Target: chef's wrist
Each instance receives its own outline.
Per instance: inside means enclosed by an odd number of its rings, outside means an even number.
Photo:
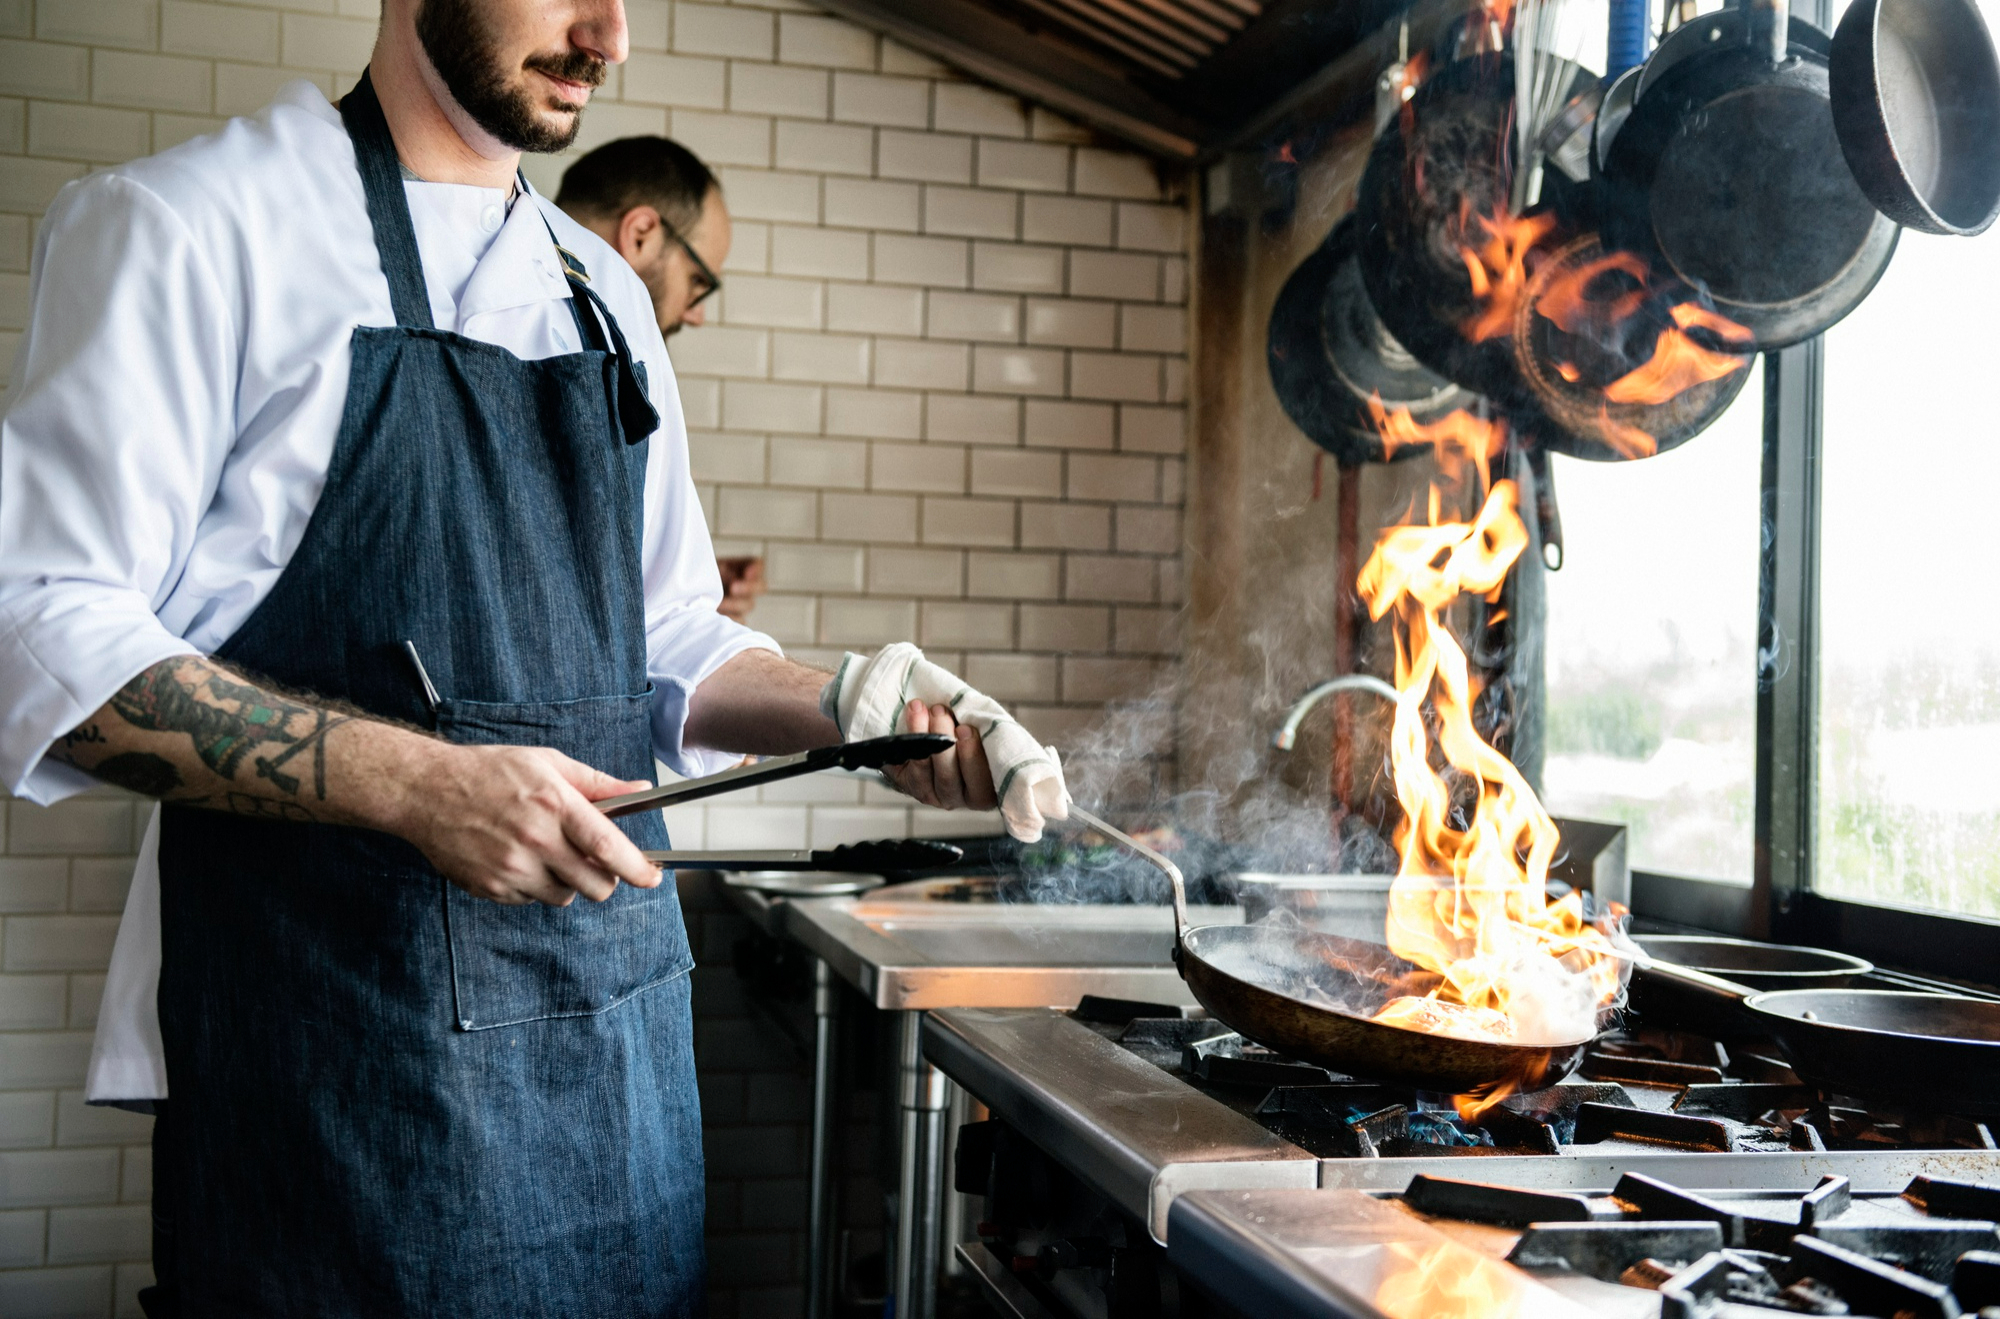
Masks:
[[[442,739],[390,724],[370,722],[338,731],[359,733],[350,747],[351,781],[361,788],[346,806],[353,823],[411,840],[432,820],[440,802],[440,790],[457,776],[456,761],[462,758],[463,748]]]

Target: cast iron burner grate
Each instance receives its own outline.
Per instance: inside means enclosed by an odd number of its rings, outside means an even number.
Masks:
[[[2000,1307],[2000,1187],[1920,1176],[1898,1197],[1857,1198],[1845,1177],[1827,1176],[1805,1195],[1720,1198],[1639,1174],[1627,1173],[1608,1197],[1532,1191],[1469,1180],[1417,1176],[1402,1197],[1410,1208],[1431,1219],[1446,1218],[1522,1229],[1507,1259],[1523,1269],[1572,1273],[1659,1291],[1662,1319],[1749,1319],[1756,1313],[1889,1315],[1944,1319]]]
[[[1994,1149],[1995,1133],[1986,1123],[1950,1114],[1913,1113],[1819,1092],[1802,1084],[1768,1040],[1721,1041],[1681,1032],[1642,1029],[1608,1034],[1591,1047],[1576,1075],[1544,1091],[1513,1095],[1471,1120],[1459,1118],[1449,1096],[1366,1081],[1286,1057],[1249,1041],[1220,1023],[1170,1006],[1091,998],[1072,1015],[1121,1046],[1320,1157],[1477,1157],[1499,1153],[1561,1155],[1567,1147],[1608,1154],[1619,1151],[1766,1152],[1884,1149]]]

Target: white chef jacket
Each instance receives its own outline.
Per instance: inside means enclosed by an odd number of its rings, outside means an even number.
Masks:
[[[323,487],[345,401],[353,327],[395,324],[349,139],[338,113],[311,83],[296,82],[262,112],[171,150],[67,185],[49,210],[36,239],[29,327],[19,347],[0,450],[0,781],[26,800],[53,803],[92,782],[44,753],[138,673],[171,655],[213,652],[271,590],[298,544]],[[777,643],[716,613],[722,589],[692,480],[675,378],[644,287],[612,249],[533,192],[509,209],[506,190],[410,181],[405,186],[436,325],[536,359],[582,349],[550,230],[583,261],[646,372],[662,424],[647,446],[642,563],[656,754],[679,774],[709,773],[735,759],[685,748],[681,737],[693,688],[733,654]],[[108,977],[87,1092],[95,1102],[166,1095],[155,1002],[159,957],[158,812],[145,837]]]

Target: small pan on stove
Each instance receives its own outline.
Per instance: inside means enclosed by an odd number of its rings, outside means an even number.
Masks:
[[[1756,991],[1847,988],[1875,968],[1863,959],[1828,950],[1713,936],[1689,935],[1634,935],[1634,942],[1651,958],[1730,979]],[[1634,971],[1634,980],[1642,982],[1651,969],[1643,966]]]
[[[1980,1117],[2000,1117],[2000,1002],[1941,994],[1863,989],[1788,990],[1760,993],[1728,979],[1656,961],[1634,980],[1633,1005],[1647,1022],[1724,1034],[1754,1034],[1772,1036],[1802,1081],[1824,1091],[1902,1102],[1930,1110]]]
[[[1198,1001],[1216,1019],[1251,1040],[1296,1059],[1346,1074],[1454,1094],[1479,1093],[1502,1087],[1535,1090],[1554,1084],[1578,1067],[1591,1038],[1550,1045],[1518,1045],[1433,1034],[1370,1020],[1368,1016],[1401,994],[1426,992],[1438,979],[1377,945],[1302,928],[1255,925],[1189,926],[1183,877],[1173,862],[1074,805],[1070,815],[1138,852],[1166,874],[1173,888],[1176,940],[1173,956],[1177,970]]]

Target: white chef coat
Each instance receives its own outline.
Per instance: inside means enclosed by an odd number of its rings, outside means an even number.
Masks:
[[[44,753],[138,673],[172,655],[211,652],[235,632],[274,585],[299,543],[324,483],[347,391],[353,327],[395,324],[349,139],[337,112],[312,84],[296,82],[262,112],[171,150],[67,185],[40,225],[31,282],[32,305],[0,438],[0,781],[26,800],[53,803],[92,782]],[[436,325],[535,359],[582,349],[549,227],[584,263],[646,371],[662,424],[647,446],[642,561],[656,753],[676,773],[707,773],[735,759],[684,748],[681,735],[694,686],[735,653],[777,643],[716,613],[722,589],[692,480],[675,378],[644,287],[612,249],[533,192],[509,209],[505,190],[409,181],[405,186]],[[146,835],[108,977],[87,1093],[92,1100],[132,1100],[166,1095],[154,997],[159,959],[157,814]]]

